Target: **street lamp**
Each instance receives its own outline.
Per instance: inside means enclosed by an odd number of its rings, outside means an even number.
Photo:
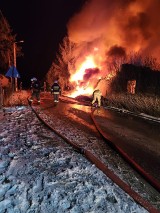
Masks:
[[[22,40],[20,41],[14,42],[13,45],[13,54],[14,66],[16,69],[16,45],[17,43],[21,43],[25,42]],[[18,89],[17,84],[17,79],[15,76],[15,91],[19,90]]]

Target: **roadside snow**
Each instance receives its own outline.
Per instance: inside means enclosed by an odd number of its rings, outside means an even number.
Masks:
[[[77,153],[59,137],[44,127],[28,107],[17,107],[15,108],[5,108],[5,117],[1,116],[0,125],[0,213],[66,213],[143,213],[148,212],[138,204],[122,190],[109,179],[99,170],[81,155]]]

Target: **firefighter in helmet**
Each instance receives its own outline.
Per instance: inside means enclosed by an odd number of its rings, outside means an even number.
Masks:
[[[61,88],[57,80],[55,81],[54,81],[53,85],[51,87],[51,93],[53,94],[54,98],[54,102],[59,102],[59,95],[61,95]]]
[[[41,88],[40,83],[37,79],[37,77],[36,79],[35,77],[31,79],[31,89],[32,93],[30,99],[28,100],[32,103],[35,98],[38,102],[39,105],[40,103],[40,94]]]
[[[96,101],[98,102],[98,107],[102,106],[101,105],[101,98],[102,94],[100,90],[98,89],[96,89],[93,93],[93,97],[92,104],[93,106]]]

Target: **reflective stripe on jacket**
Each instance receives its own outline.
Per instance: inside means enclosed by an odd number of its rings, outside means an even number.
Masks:
[[[59,84],[58,83],[54,83],[51,88],[53,93],[55,94],[59,94],[61,92],[61,88]]]

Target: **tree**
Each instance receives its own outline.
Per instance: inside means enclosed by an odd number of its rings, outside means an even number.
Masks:
[[[67,86],[68,86],[70,75],[70,70],[74,70],[75,68],[76,57],[74,53],[74,52],[76,48],[76,44],[70,41],[68,37],[69,36],[65,36],[62,42],[59,46],[59,51],[56,55],[56,59],[55,60],[52,64],[46,76],[46,78],[47,82],[51,85],[53,83],[54,79],[56,79],[58,78],[62,88],[64,88]]]
[[[154,56],[148,55],[144,55],[143,57],[142,53],[138,52],[131,52],[128,54],[128,58],[127,63],[130,64],[137,66],[140,66],[147,67],[153,70],[160,70],[160,65],[156,58],[152,57]]]
[[[160,64],[157,60],[157,59],[151,56],[145,56],[143,60],[143,66],[148,67],[153,70],[160,70]]]
[[[148,55],[144,56],[140,52],[136,52],[132,51],[125,56],[117,55],[111,55],[107,60],[108,65],[108,69],[112,71],[112,72],[116,74],[117,73],[120,71],[123,64],[129,64],[140,67],[147,67],[153,70],[160,70],[160,65],[157,61],[157,59],[153,57]]]
[[[3,15],[0,9],[0,68],[2,73],[4,73],[9,66],[13,64],[13,43],[14,43],[16,39],[16,35],[13,35],[12,30],[7,20]],[[17,46],[16,53],[17,51],[17,57],[22,55],[21,47]]]

